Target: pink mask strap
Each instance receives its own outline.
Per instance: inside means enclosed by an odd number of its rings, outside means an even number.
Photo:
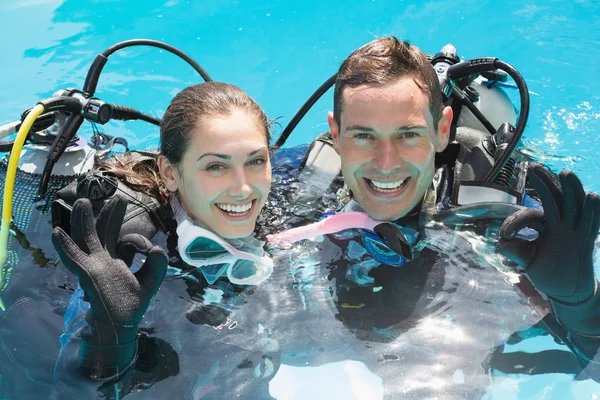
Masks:
[[[367,213],[361,212],[345,212],[330,216],[318,222],[305,226],[293,228],[277,234],[267,235],[267,239],[269,243],[277,245],[284,245],[293,243],[302,240],[316,237],[317,236],[339,232],[344,230],[356,228],[363,229],[374,230],[374,227],[386,221],[373,220]]]

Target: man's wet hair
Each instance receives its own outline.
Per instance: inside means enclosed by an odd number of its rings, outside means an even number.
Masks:
[[[336,124],[340,127],[343,104],[343,92],[346,87],[353,88],[364,85],[386,85],[394,83],[402,78],[412,77],[419,88],[427,95],[436,129],[443,109],[441,92],[437,75],[426,56],[420,49],[406,41],[401,41],[394,37],[383,37],[375,40],[357,49],[347,58],[343,62],[338,72],[334,92],[334,117]]]

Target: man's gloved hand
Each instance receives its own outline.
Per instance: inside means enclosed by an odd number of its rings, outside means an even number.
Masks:
[[[582,334],[593,335],[600,335],[600,309],[594,305],[598,304],[597,281],[594,274],[593,253],[600,223],[600,197],[595,193],[586,194],[577,176],[571,171],[562,171],[558,177],[539,164],[531,164],[528,171],[528,177],[539,195],[544,211],[530,208],[518,211],[507,218],[500,228],[496,251],[515,262],[525,270],[534,286],[549,297],[556,317],[566,328]],[[522,229],[527,227],[536,230],[539,234],[537,239],[531,241],[514,236]]]
[[[117,253],[117,242],[127,206],[126,200],[116,196],[103,207],[96,222],[93,215],[92,206],[88,199],[80,199],[75,202],[71,218],[71,238],[59,227],[55,228],[52,235],[53,244],[67,269],[78,276],[80,285],[91,305],[86,317],[90,329],[82,333],[81,359],[84,366],[93,369],[95,374],[103,376],[121,371],[129,365],[135,356],[137,337],[137,328],[152,298],[158,290],[167,270],[167,259],[162,249],[158,246],[151,249],[141,269],[134,274]],[[121,242],[130,236],[126,235]]]

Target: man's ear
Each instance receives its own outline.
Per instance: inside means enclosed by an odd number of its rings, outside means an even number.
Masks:
[[[449,107],[445,107],[443,111],[439,121],[438,120],[437,139],[436,152],[441,152],[447,147],[449,140],[451,125],[453,118],[453,113],[452,108],[448,106]]]
[[[339,154],[338,146],[339,136],[339,128],[336,122],[332,111],[328,112],[328,123],[330,131],[332,138],[334,150]]]
[[[165,156],[159,154],[157,162],[161,178],[167,189],[171,192],[176,192],[178,188],[177,177],[178,179],[178,173],[177,168],[173,166]]]

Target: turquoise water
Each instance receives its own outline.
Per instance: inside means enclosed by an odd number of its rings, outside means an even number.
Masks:
[[[60,88],[82,86],[88,68],[95,55],[116,42],[133,38],[148,38],[164,41],[181,49],[198,61],[214,79],[234,83],[248,91],[284,127],[303,103],[321,83],[334,73],[339,64],[352,50],[376,37],[389,34],[408,39],[428,53],[436,53],[445,43],[454,42],[463,58],[495,56],[515,66],[528,82],[532,102],[528,128],[525,132],[526,144],[555,169],[570,167],[579,173],[588,189],[599,190],[600,184],[595,178],[599,170],[597,137],[600,132],[600,80],[596,57],[600,52],[600,6],[594,1],[557,0],[553,1],[499,1],[451,0],[437,1],[377,0],[355,3],[340,0],[291,2],[281,1],[196,1],[164,0],[131,1],[97,0],[84,3],[74,0],[16,0],[0,4],[0,39],[4,53],[0,74],[0,123],[14,120],[26,108]],[[111,57],[100,80],[97,95],[107,101],[129,105],[156,116],[162,115],[172,95],[182,88],[200,80],[194,71],[179,59],[158,49],[138,48],[121,52]],[[331,109],[331,91],[309,113],[294,132],[287,145],[306,143],[326,129],[326,112]],[[108,133],[124,136],[136,148],[156,146],[158,139],[156,129],[141,122],[111,122],[105,129]]]
[[[446,43],[455,43],[462,58],[496,56],[519,69],[529,84],[532,105],[524,143],[535,156],[557,169],[568,167],[576,170],[589,190],[600,190],[597,137],[600,132],[600,98],[596,91],[600,83],[595,55],[600,54],[600,6],[592,2],[552,1],[525,2],[457,1],[423,2],[394,0],[359,2],[354,6],[339,0],[326,2],[306,1],[295,5],[282,1],[244,2],[206,1],[90,1],[28,0],[0,4],[1,40],[4,51],[0,83],[0,123],[15,120],[25,108],[65,87],[81,87],[93,57],[115,43],[132,38],[148,38],[164,41],[181,49],[200,62],[213,79],[237,84],[249,92],[283,128],[313,91],[338,68],[340,61],[357,47],[379,36],[391,34],[408,39],[428,53],[435,53]],[[281,387],[324,375],[336,377],[315,368],[315,377],[298,379],[287,367],[304,360],[300,340],[286,339],[288,332],[322,334],[319,330],[338,315],[353,330],[357,321],[352,304],[347,308],[330,300],[330,280],[316,279],[315,265],[306,265],[291,258],[292,267],[277,269],[282,280],[293,271],[294,286],[288,285],[280,296],[262,298],[280,289],[250,297],[254,304],[274,305],[269,327],[283,327],[273,334],[288,351],[284,372],[292,377],[276,383]],[[158,49],[135,48],[112,55],[99,83],[97,95],[107,101],[131,106],[155,116],[161,117],[171,97],[183,87],[201,81],[194,71],[179,59]],[[339,326],[329,325],[331,339],[319,339],[326,345],[313,349],[334,359],[340,347],[347,349],[341,356],[352,359],[355,345],[365,359],[393,374],[397,371],[371,358],[380,351],[362,349],[364,344]],[[330,92],[308,114],[288,141],[288,146],[308,143],[326,128],[326,112],[332,108]],[[112,122],[103,128],[108,134],[124,136],[134,148],[149,148],[159,144],[156,128],[140,122]],[[489,397],[506,398],[516,382],[506,379],[505,386],[488,393]],[[41,238],[50,234],[46,223],[38,237],[28,237],[43,249],[52,247]],[[37,265],[23,254],[19,262],[23,275]],[[537,376],[533,383],[543,388],[551,382],[562,383],[558,378]],[[462,288],[468,294],[477,290],[458,272],[457,281],[470,284]],[[503,298],[499,291],[483,291],[495,301]],[[521,389],[532,398],[543,389]],[[570,395],[578,399],[576,388],[590,382],[578,382]],[[295,322],[302,304],[307,311]],[[373,331],[382,337],[389,333],[383,329]],[[556,393],[554,398],[569,398],[566,394]],[[570,376],[563,388],[571,389]],[[470,310],[461,303],[458,310]],[[197,349],[212,348],[196,344]],[[412,354],[417,362],[420,354]],[[512,308],[504,309],[508,316]]]

